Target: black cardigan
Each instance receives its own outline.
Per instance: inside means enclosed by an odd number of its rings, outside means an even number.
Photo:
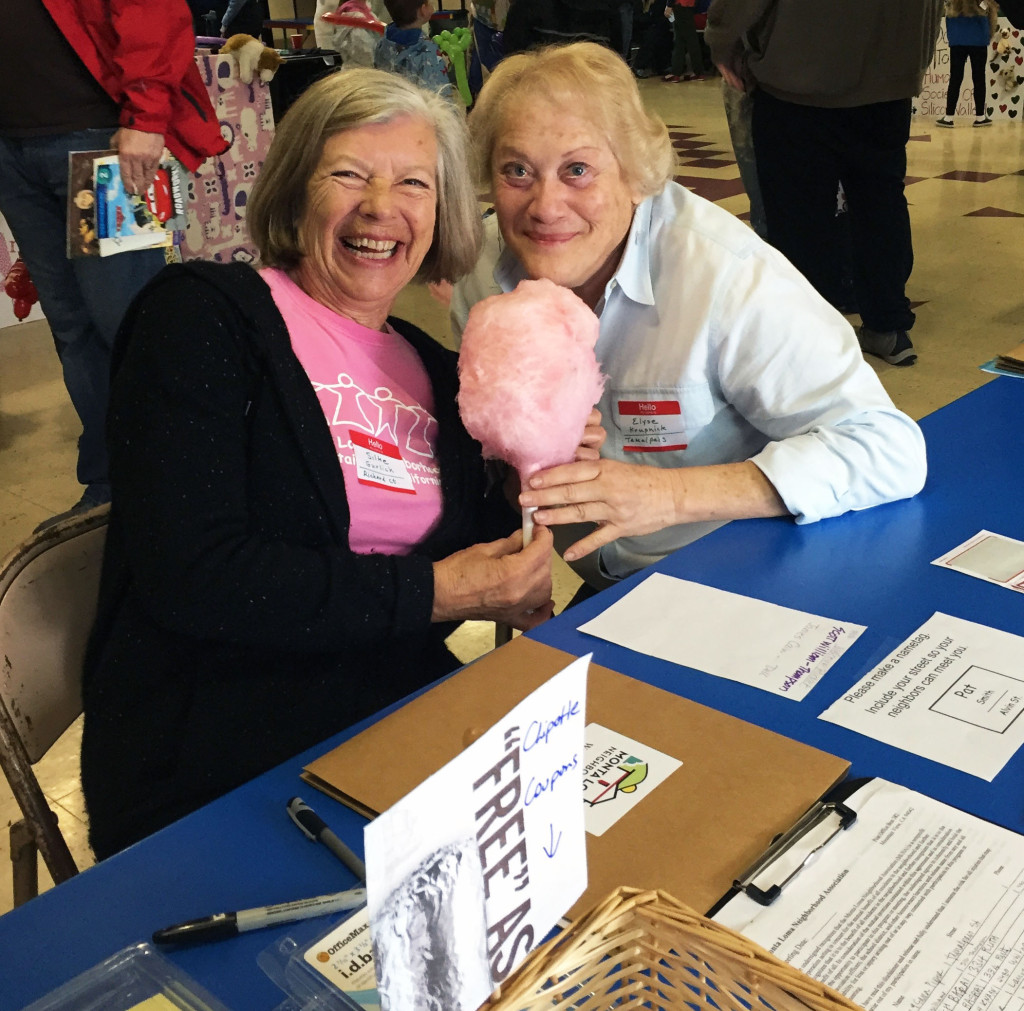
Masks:
[[[455,356],[408,323],[389,320],[419,353],[434,390],[444,510],[439,526],[412,556],[356,555],[348,547],[349,514],[342,473],[323,413],[266,285],[248,265],[193,263],[168,267],[135,299],[115,346],[108,435],[113,496],[97,618],[85,663],[82,772],[93,850],[102,858],[449,671],[458,664],[442,642],[454,626],[431,624],[434,561],[471,544],[507,534],[518,521],[496,489],[487,492],[479,445],[466,434],[457,414]]]

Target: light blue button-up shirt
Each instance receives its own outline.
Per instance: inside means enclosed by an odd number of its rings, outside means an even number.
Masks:
[[[926,466],[923,436],[917,424],[897,409],[863,356],[853,330],[785,258],[730,213],[672,182],[660,193],[643,201],[636,209],[621,261],[596,308],[601,323],[596,355],[608,379],[599,407],[609,435],[601,455],[624,462],[670,468],[751,461],[768,477],[799,524],[915,495],[924,484]],[[486,249],[475,271],[455,286],[451,317],[458,338],[472,304],[491,294],[511,290],[524,276],[521,265],[502,243],[493,217],[488,222]],[[624,537],[600,549],[601,573],[619,579],[712,530],[720,523],[688,523],[638,537]],[[592,582],[594,558],[579,569]]]

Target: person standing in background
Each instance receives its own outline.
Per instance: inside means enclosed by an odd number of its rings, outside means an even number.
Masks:
[[[704,80],[704,63],[695,21],[696,7],[696,0],[673,0],[665,6],[665,16],[671,21],[674,35],[671,69],[663,78],[666,82],[676,83],[682,80]],[[690,71],[686,70],[688,60]]]
[[[492,71],[504,54],[502,44],[501,33],[504,28],[508,5],[508,0],[474,0],[472,20],[473,43],[468,74],[468,81],[471,93],[474,97],[481,89],[483,78],[483,68]]]
[[[905,291],[913,263],[911,227],[904,186],[912,97],[919,94],[924,73],[932,59],[940,25],[943,0],[842,0],[824,5],[818,0],[712,0],[705,37],[723,77],[739,91],[752,90],[752,134],[769,241],[787,257],[828,301],[837,306],[843,302],[841,233],[835,228],[836,196],[841,180],[848,202],[855,290],[862,323],[858,335],[862,350],[898,367],[912,365],[918,357],[908,334],[916,319]]]
[[[950,73],[945,114],[937,120],[937,125],[950,128],[954,126],[954,118],[967,61],[970,60],[975,111],[974,127],[990,126],[993,120],[985,114],[985,68],[988,46],[997,31],[998,14],[994,0],[946,0],[945,7],[947,36],[950,52]]]
[[[110,491],[105,429],[112,341],[128,305],[140,288],[165,265],[163,250],[146,250],[69,260],[66,253],[68,152],[116,148],[125,189],[142,194],[154,178],[165,146],[191,171],[228,146],[195,63],[193,23],[186,0],[163,0],[157,5],[138,0],[0,0],[0,17],[32,40],[30,45],[9,47],[0,61],[0,211],[6,219],[36,287],[61,363],[65,385],[83,427],[78,446],[77,478],[85,488],[79,502],[42,526],[109,502]]]

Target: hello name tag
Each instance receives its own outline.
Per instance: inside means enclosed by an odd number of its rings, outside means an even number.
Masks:
[[[398,447],[377,437],[350,429],[349,434],[354,453],[357,477],[360,484],[369,485],[407,494],[416,494],[411,477],[399,451]]]
[[[621,433],[624,452],[666,452],[684,450],[688,447],[685,438],[685,427],[679,400],[646,400],[621,400],[617,401],[618,426]]]

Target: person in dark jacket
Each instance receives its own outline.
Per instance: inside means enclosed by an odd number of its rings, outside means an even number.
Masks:
[[[862,322],[858,335],[862,350],[894,366],[913,366],[918,355],[908,334],[916,319],[905,290],[913,267],[911,223],[904,189],[912,100],[920,91],[924,72],[932,60],[941,20],[942,0],[846,0],[825,4],[817,0],[712,0],[704,33],[713,58],[729,85],[752,94],[752,135],[769,242],[781,251],[833,306],[849,303],[843,284],[846,259],[844,230],[836,227],[836,200],[840,181],[846,194],[856,299]]]
[[[455,356],[410,324],[388,317],[393,300],[411,279],[457,278],[473,265],[479,246],[479,215],[466,164],[464,119],[451,103],[395,74],[356,68],[329,76],[307,90],[282,121],[248,205],[248,222],[263,265],[195,263],[167,267],[134,302],[115,347],[109,430],[113,494],[98,612],[85,664],[82,776],[94,853],[103,858],[457,667],[443,640],[463,618],[498,620],[526,629],[551,614],[550,534],[542,530],[526,548],[501,488],[489,486],[478,446],[457,417]]]

